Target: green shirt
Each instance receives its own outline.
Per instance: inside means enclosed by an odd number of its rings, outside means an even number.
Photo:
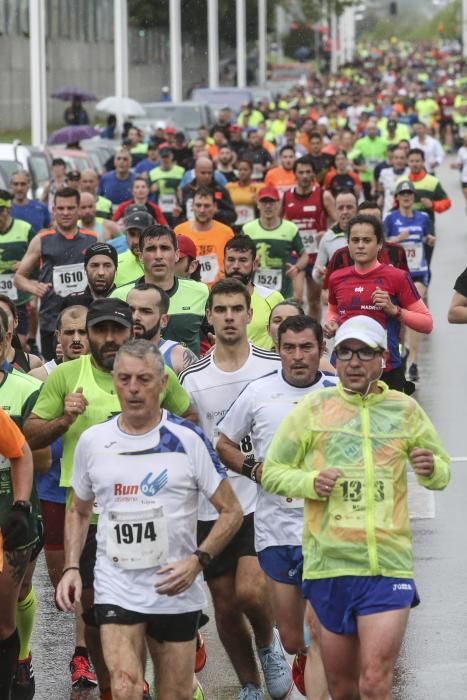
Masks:
[[[81,386],[85,397],[89,403],[85,410],[62,436],[63,444],[63,454],[60,486],[68,487],[71,483],[74,450],[80,436],[87,428],[105,421],[113,415],[120,413],[120,405],[110,373],[97,368],[92,364],[90,354],[74,360],[58,365],[49,376],[34,408],[34,414],[43,420],[52,420],[62,416],[65,397]],[[190,405],[190,397],[180,384],[174,372],[166,366],[168,381],[165,389],[161,396],[161,406],[178,415],[185,413]]]
[[[270,351],[273,347],[273,342],[268,331],[269,319],[272,309],[283,300],[282,294],[278,291],[273,290],[255,285],[251,297],[252,319],[247,327],[247,333],[249,340],[256,346]]]
[[[14,264],[22,260],[27,250],[29,243],[36,234],[30,224],[22,220],[12,218],[10,226],[6,232],[0,234],[0,293],[6,294],[11,299],[18,305],[24,305],[31,297],[31,295],[19,290],[14,286],[13,281],[14,272],[13,268]]]
[[[293,222],[283,219],[275,229],[264,229],[259,218],[244,225],[242,229],[243,234],[248,236],[257,243],[257,255],[259,262],[259,268],[255,276],[255,284],[281,292],[284,298],[292,297],[293,291],[292,281],[286,276],[287,264],[292,253],[302,254],[304,246],[297,227]]]
[[[112,219],[113,206],[111,200],[101,195],[97,197],[96,204],[96,216],[101,217],[105,219]]]
[[[129,249],[118,256],[118,264],[115,279],[115,285],[118,287],[128,284],[141,277],[144,272],[143,266],[138,257]]]
[[[32,411],[40,392],[42,385],[41,381],[15,369],[5,372],[0,385],[0,406],[5,411],[22,431],[26,420]],[[0,527],[10,511],[13,501],[13,494],[11,476],[11,466],[9,461],[2,457],[0,465]],[[31,495],[32,511],[29,521],[29,529],[28,546],[37,542],[39,535],[38,531],[39,501],[34,484]]]
[[[360,178],[362,182],[371,183],[374,169],[377,165],[385,160],[387,148],[385,140],[380,137],[376,137],[372,140],[367,136],[356,141],[353,149],[349,155],[349,159],[356,160],[359,156],[363,158],[366,166],[366,170],[360,173]]]
[[[201,326],[205,316],[206,305],[209,293],[208,287],[204,284],[193,280],[175,277],[173,288],[166,290],[170,299],[169,312],[169,321],[164,333],[164,340],[173,340],[182,344],[189,348],[198,356],[200,352],[200,338]],[[126,301],[128,294],[136,285],[145,281],[143,277],[123,286],[118,288],[109,296],[119,298]]]

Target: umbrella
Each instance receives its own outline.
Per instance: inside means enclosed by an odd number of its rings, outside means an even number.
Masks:
[[[92,93],[87,92],[79,88],[73,87],[63,87],[56,91],[51,95],[52,98],[59,99],[65,101],[71,101],[75,97],[79,97],[83,101],[96,101],[97,97]]]
[[[91,138],[99,133],[94,127],[87,125],[71,125],[62,128],[52,133],[49,137],[47,142],[49,145],[60,144],[73,144],[78,142],[83,139]]]
[[[129,116],[138,117],[145,116],[145,111],[139,102],[130,98],[114,96],[109,96],[98,102],[96,106],[96,110],[122,116]]]

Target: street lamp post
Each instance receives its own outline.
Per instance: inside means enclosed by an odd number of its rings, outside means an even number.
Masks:
[[[245,0],[236,0],[236,32],[237,54],[237,87],[246,87],[246,13]]]
[[[47,104],[46,71],[45,30],[45,0],[37,0],[29,3],[30,49],[30,88],[31,110],[31,144],[38,146],[44,144],[47,138]]]
[[[261,86],[265,85],[266,81],[266,75],[267,35],[267,0],[258,0],[258,84]]]
[[[169,12],[170,32],[170,57],[171,79],[171,95],[174,102],[181,101],[182,95],[182,63],[181,59],[182,49],[181,16],[180,0],[170,0]]]
[[[218,37],[219,33],[218,12],[218,0],[208,0],[207,6],[208,8],[208,70],[209,88],[217,88],[219,84],[219,46]]]

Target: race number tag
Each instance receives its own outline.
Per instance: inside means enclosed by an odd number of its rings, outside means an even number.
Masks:
[[[67,265],[55,266],[53,270],[53,287],[56,294],[62,297],[65,297],[72,293],[78,293],[85,290],[87,282],[84,267],[84,263],[76,263]]]
[[[204,255],[197,258],[199,262],[201,274],[201,281],[206,284],[210,284],[214,283],[219,273],[219,267],[218,260],[216,255]]]
[[[403,241],[402,244],[405,250],[407,259],[408,266],[410,271],[418,271],[421,269],[423,256],[423,246],[422,242],[418,241]]]
[[[168,542],[167,525],[164,514],[163,506],[142,511],[108,511],[106,552],[109,559],[116,565],[125,570],[136,570],[157,567],[166,563],[168,556]]]
[[[282,504],[285,509],[303,509],[304,507],[304,499],[300,498],[284,497],[282,497],[283,504]]]
[[[256,271],[255,276],[255,284],[266,287],[271,289],[280,291],[282,287],[282,270],[276,269],[263,268]]]
[[[251,221],[255,218],[254,213],[254,207],[246,205],[236,205],[235,209],[237,216],[235,223],[237,225],[243,225]]]
[[[165,213],[172,213],[173,210],[176,204],[176,194],[160,194],[158,202],[160,209]]]
[[[305,250],[308,255],[313,254],[317,252],[318,248],[315,238],[315,231],[305,231],[300,233],[300,236],[302,240]]]
[[[366,529],[366,519],[367,497],[365,491],[367,487],[364,479],[339,478],[329,497],[329,513],[330,523],[334,527],[341,528]],[[374,523],[375,528],[391,529],[392,525],[393,491],[393,481],[391,477],[378,476],[374,483],[374,497],[373,501]]]
[[[18,292],[17,288],[13,285],[13,273],[4,273],[0,275],[0,292],[6,295],[13,301],[17,301],[18,297]]]
[[[193,199],[191,198],[186,201],[186,216],[188,220],[194,220],[193,205]]]

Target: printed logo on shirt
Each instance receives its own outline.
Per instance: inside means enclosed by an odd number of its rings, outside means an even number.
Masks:
[[[360,286],[361,287],[357,287],[353,290],[356,292],[361,293],[364,291],[364,287]]]

